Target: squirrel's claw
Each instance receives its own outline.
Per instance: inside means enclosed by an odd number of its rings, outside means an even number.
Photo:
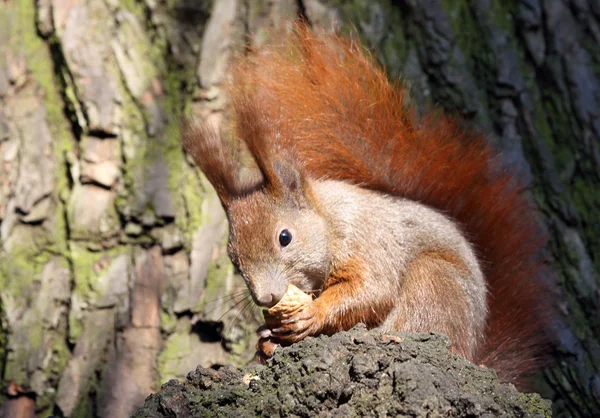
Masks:
[[[272,333],[271,329],[270,329],[265,326],[260,326],[257,331],[257,335],[259,338],[260,339],[265,339],[271,336],[273,334]]]
[[[256,361],[264,365],[268,359],[272,357],[279,344],[274,342],[269,338],[259,338],[256,346],[257,350],[255,354],[255,361]]]
[[[308,336],[316,334],[318,331],[314,305],[310,304],[303,310],[291,317],[278,320],[271,319],[266,323],[270,328],[273,339],[284,344],[290,344],[300,341]]]

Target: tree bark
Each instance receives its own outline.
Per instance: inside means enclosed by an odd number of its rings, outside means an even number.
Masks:
[[[220,121],[225,100],[221,91],[229,55],[255,33],[254,43],[268,37],[268,29],[301,15],[316,27],[354,30],[387,68],[392,79],[402,76],[423,112],[435,104],[464,118],[504,151],[504,160],[528,179],[551,239],[550,249],[559,278],[564,323],[560,332],[560,362],[546,373],[542,392],[553,400],[555,413],[582,416],[600,414],[600,290],[600,221],[598,183],[600,175],[600,22],[600,8],[595,0],[362,1],[142,0],[5,0],[0,8],[0,378],[30,387],[35,395],[38,416],[128,416],[158,384],[186,374],[197,365],[242,364],[251,357],[256,314],[246,308],[242,282],[235,276],[224,251],[226,221],[214,192],[181,150],[179,128],[184,115],[194,114]]]
[[[197,364],[244,363],[252,357],[254,324],[238,309],[228,310],[243,300],[242,283],[233,273],[223,247],[227,224],[216,195],[185,156],[180,144],[179,129],[185,110],[194,105],[205,112],[220,105],[213,87],[221,76],[229,44],[219,36],[233,26],[234,8],[211,15],[211,2],[102,1],[8,0],[0,8],[0,156],[0,226],[2,249],[0,256],[1,338],[7,340],[6,350],[0,351],[3,382],[15,381],[35,391],[38,415],[126,417],[163,381],[184,375]],[[209,77],[200,87],[198,76]]]

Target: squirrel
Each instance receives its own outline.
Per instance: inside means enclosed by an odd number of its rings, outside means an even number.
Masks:
[[[330,335],[360,323],[387,332],[439,332],[449,336],[452,351],[472,361],[495,369],[502,380],[526,387],[527,375],[539,369],[550,342],[548,313],[551,299],[544,279],[549,269],[539,254],[547,242],[523,188],[482,136],[462,128],[455,120],[436,111],[419,118],[407,100],[404,86],[390,82],[386,73],[358,43],[333,34],[317,33],[300,23],[289,34],[233,60],[227,91],[230,101],[230,126],[219,130],[197,120],[187,125],[183,145],[217,192],[229,220],[228,253],[233,264],[239,269],[256,304],[269,309],[280,301],[290,284],[315,297],[283,321],[265,314],[266,328],[259,336],[284,345],[320,334]],[[240,156],[241,146],[253,159],[252,175],[245,175]]]

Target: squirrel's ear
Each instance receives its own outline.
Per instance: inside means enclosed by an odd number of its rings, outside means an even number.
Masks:
[[[215,126],[211,126],[206,122],[200,122],[192,119],[187,121],[183,129],[183,145],[185,149],[191,156],[196,164],[214,187],[224,207],[227,207],[234,197],[240,194],[240,169],[238,157],[232,143],[224,143],[222,134]]]
[[[270,186],[273,187],[278,188],[282,196],[290,197],[298,206],[307,206],[308,204],[307,196],[308,190],[308,185],[305,176],[294,166],[286,162],[279,160],[273,161],[273,169],[277,177],[276,183]]]
[[[290,165],[282,161],[275,161],[273,164],[273,168],[278,178],[281,182],[282,186],[286,189],[290,191],[294,191],[301,187],[301,183],[302,181],[300,173],[297,169]]]

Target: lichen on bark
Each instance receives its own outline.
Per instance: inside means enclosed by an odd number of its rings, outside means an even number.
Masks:
[[[68,3],[43,0],[36,2],[10,2],[0,9],[0,147],[2,183],[0,193],[0,225],[3,246],[0,255],[0,289],[9,355],[2,354],[2,381],[14,379],[20,384],[32,387],[37,396],[38,412],[88,416],[104,412],[124,416],[156,383],[161,338],[177,332],[194,337],[200,330],[178,326],[178,320],[202,322],[200,314],[184,308],[176,313],[174,306],[187,304],[186,287],[195,287],[192,296],[201,297],[205,273],[210,267],[214,248],[223,245],[224,219],[205,206],[208,194],[197,171],[185,160],[178,127],[191,100],[202,34],[212,2],[158,4],[142,1],[115,2],[91,1]],[[229,355],[217,342],[208,347],[196,340],[192,362],[220,352],[224,363]],[[68,292],[67,297],[38,291],[54,281],[51,277],[60,277]],[[141,376],[135,387],[116,388],[127,369]],[[214,225],[204,237],[205,242],[191,242],[206,224]],[[41,179],[32,188],[14,186],[36,176]],[[172,298],[161,299],[162,286],[174,289]],[[129,359],[136,357],[146,359],[135,366]]]

